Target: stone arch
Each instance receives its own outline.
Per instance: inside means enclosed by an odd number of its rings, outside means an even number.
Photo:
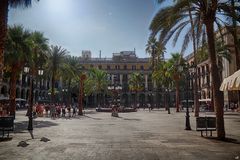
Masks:
[[[30,91],[31,90],[27,89],[26,96],[26,100],[30,99],[29,98]]]
[[[20,88],[16,88],[16,98],[20,98],[21,97]]]
[[[134,105],[136,103],[137,105],[137,98],[135,93],[131,93],[130,100],[131,105]]]
[[[124,93],[121,98],[122,100],[122,104],[125,106],[123,107],[128,107],[129,105],[129,101],[128,94],[126,93]]]
[[[8,90],[6,85],[4,85],[1,89],[1,96],[2,94],[5,98],[8,94]]]
[[[24,99],[26,98],[26,94],[25,89],[22,89],[21,92],[21,98]]]
[[[145,94],[143,93],[142,92],[139,96],[139,104],[140,106],[138,107],[143,107],[143,106],[145,103]]]
[[[42,98],[42,91],[40,90],[38,94],[38,96],[37,100],[41,100]]]
[[[36,103],[39,99],[39,91],[37,89],[35,92],[34,98],[35,96],[35,101]]]
[[[202,91],[202,99],[205,99],[206,97],[206,93],[203,89]]]

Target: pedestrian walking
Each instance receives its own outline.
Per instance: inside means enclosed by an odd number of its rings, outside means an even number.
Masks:
[[[73,107],[73,112],[72,117],[75,117],[76,115],[76,107]]]

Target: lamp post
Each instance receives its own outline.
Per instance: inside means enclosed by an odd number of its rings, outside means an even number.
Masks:
[[[65,103],[66,105],[66,101],[64,97],[66,95],[68,91],[68,89],[64,89],[63,87],[62,92],[62,103]]]
[[[108,86],[108,90],[112,91],[114,95],[113,102],[116,103],[117,103],[118,93],[118,91],[122,90],[122,86],[118,85],[111,85],[113,86]]]
[[[28,130],[33,130],[33,118],[32,113],[33,115],[32,111],[33,107],[33,99],[34,95],[33,97],[34,89],[34,75],[32,71],[32,74],[30,76],[30,89],[29,102],[28,115],[29,119],[28,126]],[[30,70],[31,69],[27,66],[24,67],[24,72],[28,74]],[[43,70],[41,69],[38,70],[38,75],[43,75]]]
[[[187,72],[186,77],[186,104],[187,102],[186,107],[186,117],[185,130],[191,130],[190,122],[189,107],[188,99],[189,97],[189,66],[187,66],[187,69],[186,74]]]

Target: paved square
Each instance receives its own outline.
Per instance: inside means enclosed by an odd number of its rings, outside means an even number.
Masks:
[[[156,110],[151,112],[141,110],[133,113],[120,113],[120,118],[111,117],[111,113],[97,113],[93,110],[87,110],[85,116],[68,119],[62,118],[54,120],[44,117],[40,117],[34,120],[34,129],[33,133],[34,139],[32,139],[27,129],[27,117],[24,116],[25,112],[19,111],[15,122],[15,133],[11,133],[12,140],[0,142],[0,160],[10,159],[13,160],[17,159],[21,160],[26,159],[46,160],[53,159],[62,160],[66,159],[89,160],[166,160],[170,159],[197,160],[209,159],[214,160],[225,160],[240,159],[240,114],[227,112],[225,116],[225,122],[227,137],[234,139],[232,142],[223,142],[212,139],[202,138],[199,132],[195,132],[195,118],[191,115],[191,123],[192,131],[185,131],[185,113],[176,113],[173,111],[169,116],[165,110]],[[28,145],[24,147],[17,146],[21,141],[25,141]],[[39,140],[44,136],[51,141],[45,142]],[[215,131],[213,136],[216,136]],[[206,113],[200,113],[203,115]]]

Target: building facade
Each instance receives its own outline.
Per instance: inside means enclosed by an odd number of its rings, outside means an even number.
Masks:
[[[90,52],[83,51],[80,59],[80,63],[82,67],[85,72],[92,68],[97,68],[106,71],[108,75],[110,81],[110,85],[119,85],[123,88],[119,91],[120,101],[122,105],[127,106],[133,105],[136,100],[140,106],[146,103],[153,104],[156,100],[156,96],[154,88],[156,88],[156,84],[153,81],[151,77],[152,70],[151,66],[149,62],[149,58],[137,58],[135,51],[123,51],[119,53],[113,53],[112,58],[101,58],[101,56],[98,58],[92,58]],[[130,75],[135,72],[137,72],[142,74],[144,78],[144,89],[137,94],[129,90],[129,83]],[[87,96],[86,99],[87,106],[96,106],[96,95],[92,94],[94,95]]]
[[[210,75],[211,73],[211,68],[210,61],[207,57],[204,61],[197,62],[197,73],[193,73],[193,72],[190,73],[190,77],[192,77],[189,86],[190,84],[190,89],[193,91],[194,76],[197,76],[197,82],[199,99],[204,101],[204,100],[208,101],[210,99],[212,102],[212,80]],[[227,59],[223,57],[217,57],[219,65],[221,78],[221,81],[225,78],[231,75],[237,70],[236,65],[236,60],[234,44],[232,35],[228,32],[226,28],[223,28],[221,33],[220,32],[216,32],[216,39],[220,39],[221,34],[223,35],[223,43],[228,51],[229,57],[230,57],[230,61]],[[230,103],[237,103],[238,99],[236,91],[224,91],[224,99],[225,105],[230,105]],[[193,53],[185,57],[189,65],[194,64],[194,55]],[[240,28],[239,26],[237,31],[238,37],[240,37]],[[193,93],[192,91],[191,97],[193,100]]]

